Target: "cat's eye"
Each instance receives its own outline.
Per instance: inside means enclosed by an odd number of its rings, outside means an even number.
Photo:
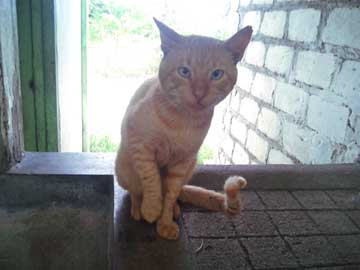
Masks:
[[[183,67],[179,67],[178,70],[177,69],[179,75],[184,78],[190,78],[191,72],[189,68],[187,67],[181,66]]]
[[[213,71],[212,72],[210,75],[211,80],[217,80],[221,79],[224,74],[224,70],[218,69],[217,69]]]

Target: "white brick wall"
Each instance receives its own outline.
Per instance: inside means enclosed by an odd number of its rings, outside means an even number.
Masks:
[[[272,103],[273,98],[272,98],[276,85],[276,80],[268,76],[264,75],[258,72],[255,76],[252,87],[251,92],[254,96],[262,100],[267,103]]]
[[[258,66],[262,66],[264,65],[265,53],[265,47],[263,43],[254,41],[250,43],[246,51],[245,57],[245,61],[250,64],[252,64]]]
[[[231,138],[227,136],[225,140],[223,142],[221,146],[221,147],[227,156],[231,159],[232,157],[232,155],[234,147],[234,143],[231,139]]]
[[[263,107],[260,112],[258,122],[258,126],[259,130],[266,134],[266,135],[272,139],[276,140],[280,134],[281,128],[281,122],[279,116],[274,112],[264,107]]]
[[[253,0],[252,4],[273,4],[273,0]]]
[[[307,122],[309,126],[317,131],[324,136],[328,137],[336,142],[343,143],[346,129],[347,121],[349,114],[349,109],[342,106],[335,105],[324,101],[318,96],[311,96],[309,102],[308,114],[308,118]]]
[[[259,136],[252,130],[249,130],[248,135],[247,143],[246,146],[247,148],[259,161],[264,162],[266,161],[266,157],[268,149],[268,142],[267,142]]]
[[[232,159],[235,164],[249,164],[249,156],[247,152],[246,152],[242,146],[236,143],[234,149],[233,153],[233,157]]]
[[[289,72],[291,64],[294,51],[292,48],[285,46],[270,46],[268,50],[266,57],[265,67],[274,72],[282,74],[285,74]]]
[[[277,108],[301,120],[304,119],[305,114],[306,110],[306,106],[308,99],[308,94],[301,89],[297,87],[287,84],[279,82],[275,91],[275,99],[274,103]]]
[[[257,34],[260,27],[261,17],[261,12],[259,11],[250,11],[245,14],[244,17],[242,21],[242,27],[244,27],[248,25],[251,25],[253,29],[253,35]]]
[[[269,153],[268,163],[271,164],[293,164],[293,161],[288,157],[281,152],[277,150],[273,149],[271,149]]]
[[[230,107],[232,111],[237,112],[239,108],[240,102],[240,96],[238,92],[234,89],[231,94],[232,94],[231,100]]]
[[[312,42],[316,40],[318,30],[318,26],[320,21],[320,10],[310,9],[301,9],[290,12],[289,23],[289,39],[297,41]]]
[[[360,8],[337,8],[331,12],[328,18],[327,23],[322,36],[322,40],[325,42],[338,45],[344,45],[360,49]]]
[[[243,6],[244,7],[249,5],[251,1],[252,0],[240,0],[240,6]]]
[[[295,69],[295,79],[303,82],[323,88],[327,88],[330,84],[331,79],[331,75],[334,71],[335,67],[335,57],[331,54],[324,54],[316,52],[308,51],[301,51],[298,55],[297,61]]]
[[[232,135],[233,136],[239,141],[243,144],[245,144],[246,139],[247,135],[247,129],[246,125],[239,120],[234,118],[232,122],[232,123],[230,131]]]
[[[259,110],[259,107],[257,103],[253,100],[249,98],[245,97],[241,102],[240,107],[240,113],[245,119],[254,124],[255,124]]]
[[[355,92],[360,93],[360,62],[350,61],[345,61],[340,72],[335,78],[333,86],[333,91],[343,96],[347,97],[351,97],[353,96]]]
[[[260,32],[265,35],[277,38],[282,38],[284,34],[284,30],[286,19],[286,12],[284,11],[274,11],[270,12],[266,12],[264,15],[263,22],[262,21]]]
[[[236,85],[240,87],[243,90],[250,92],[252,81],[254,75],[252,71],[250,69],[240,66],[238,66],[237,69],[238,69],[238,73]]]

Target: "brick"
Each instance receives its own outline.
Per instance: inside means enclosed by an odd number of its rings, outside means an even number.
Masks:
[[[332,199],[335,203],[337,207],[345,209],[360,209],[360,193],[359,191],[341,190],[336,190],[334,191],[328,191],[326,192]]]
[[[252,88],[251,89],[251,93],[256,97],[262,100],[267,103],[272,103],[273,98],[273,94],[276,87],[276,80],[268,76],[264,75],[260,73],[257,73],[253,82]]]
[[[245,13],[245,14],[242,21],[242,27],[248,26],[248,25],[252,26],[253,31],[253,35],[257,34],[260,27],[261,17],[261,12],[259,11],[252,11]]]
[[[360,231],[343,212],[337,211],[309,211],[309,214],[317,225],[320,231],[327,234],[352,233],[357,233]]]
[[[234,143],[231,138],[227,136],[223,141],[223,142],[220,147],[221,147],[227,156],[228,156],[231,160],[233,151],[234,145]]]
[[[332,11],[329,16],[325,27],[322,34],[322,39],[324,42],[342,46],[347,46],[360,49],[360,10],[357,8],[337,8]]]
[[[269,4],[273,4],[273,0],[253,0],[252,3],[253,4],[258,5]]]
[[[265,12],[263,20],[261,27],[260,32],[265,35],[277,38],[281,38],[283,37],[286,18],[286,12],[284,11],[273,11],[269,12]]]
[[[298,159],[305,164],[326,164],[331,162],[331,158],[333,150],[331,143],[325,138],[309,130],[301,128],[295,124],[285,121],[283,124],[283,142],[285,150],[294,156]]]
[[[292,192],[293,194],[300,202],[306,209],[332,209],[337,208],[337,207],[333,201],[327,196],[325,192],[321,191],[312,191],[306,190],[308,191],[296,191]]]
[[[356,93],[360,93],[360,62],[352,61],[345,61],[342,66],[341,71],[335,76],[334,83],[332,89],[334,92],[345,97],[347,97],[352,98]]]
[[[295,69],[295,79],[306,83],[312,85],[317,86],[321,88],[328,88],[330,84],[331,79],[331,75],[334,71],[335,67],[335,57],[331,54],[324,54],[316,52],[308,51],[299,52],[297,61]]]
[[[307,42],[312,42],[316,40],[318,25],[319,25],[321,12],[319,10],[311,9],[301,9],[295,10],[290,12],[289,19],[289,39],[291,40]]]
[[[237,232],[237,236],[272,236],[279,235],[275,227],[272,223],[268,215],[263,211],[245,211],[231,218]]]
[[[285,237],[285,239],[290,245],[295,254],[299,259],[300,264],[304,266],[317,265],[322,265],[338,263],[343,263],[342,257],[329,243],[324,236],[311,236],[309,237]]]
[[[338,143],[343,143],[345,137],[345,133],[347,124],[347,120],[349,115],[349,109],[343,106],[335,105],[322,100],[319,96],[311,96],[309,100],[308,117],[307,122],[309,126],[317,131],[324,136],[326,136]],[[331,123],[331,128],[329,128],[329,123]]]
[[[247,152],[243,149],[243,147],[236,143],[235,144],[235,145],[233,153],[232,160],[234,164],[249,164],[249,156]]]
[[[245,124],[239,120],[235,118],[234,118],[232,122],[231,128],[230,131],[233,137],[243,144],[245,144],[246,139],[247,135],[247,128]]]
[[[265,208],[258,195],[253,191],[242,191],[240,194],[241,205],[241,209],[244,210],[262,210]]]
[[[248,136],[246,146],[247,150],[253,154],[259,161],[264,162],[265,162],[268,149],[269,146],[267,142],[259,136],[252,130],[249,130],[248,132]]]
[[[301,205],[293,198],[289,192],[285,191],[262,191],[258,192],[259,195],[262,199],[267,209],[302,209]]]
[[[243,90],[250,92],[252,82],[253,78],[253,73],[250,69],[240,66],[237,67],[238,72],[236,85],[240,87]]]
[[[287,248],[283,240],[279,237],[267,237],[265,238],[252,238],[240,239],[246,248],[249,252],[250,259],[255,269],[267,269],[272,268],[276,269],[283,268],[290,268],[298,266],[295,258]]]
[[[233,89],[232,94],[231,100],[230,103],[230,109],[234,112],[238,112],[240,104],[240,97],[239,92],[235,89]]]
[[[286,156],[286,155],[279,151],[274,149],[271,149],[269,155],[268,162],[266,163],[271,164],[294,164],[292,160]]]
[[[280,134],[281,126],[281,122],[278,115],[274,112],[264,107],[263,107],[259,115],[258,120],[258,126],[259,130],[266,134],[269,138],[276,140]]]
[[[292,48],[285,46],[271,46],[268,50],[268,51],[266,56],[265,67],[272,71],[277,73],[286,75],[289,71],[291,66],[292,60],[294,54],[294,50]]]
[[[264,65],[265,57],[265,47],[264,43],[256,41],[254,41],[250,43],[246,51],[245,57],[245,61],[250,64],[252,64],[260,67]]]
[[[246,258],[244,253],[237,240],[235,239],[190,239],[190,246],[193,254],[193,259],[196,265],[194,269],[198,270],[217,269],[226,269],[230,270],[235,269],[246,269]],[[195,251],[203,244],[203,248],[198,252]]]
[[[360,263],[360,235],[346,235],[342,236],[328,236],[328,239],[330,243],[334,246],[337,251],[347,262],[356,263]]]
[[[274,102],[275,107],[299,119],[304,119],[305,116],[306,106],[309,95],[299,88],[291,85],[279,82],[275,91]]]
[[[240,6],[244,7],[249,5],[251,1],[252,0],[240,0]]]
[[[318,234],[319,232],[315,225],[307,215],[305,211],[273,211],[275,212],[270,211],[269,213],[271,217],[273,222],[275,223],[279,230],[281,234],[286,235],[303,235]]]
[[[247,120],[251,123],[255,124],[259,110],[260,110],[258,104],[253,100],[249,98],[245,97],[241,102],[240,107],[240,114]]]
[[[234,236],[235,232],[233,230],[228,218],[224,214],[220,213],[211,213],[189,212],[184,212],[183,216],[186,227],[187,232],[190,237],[219,237]]]

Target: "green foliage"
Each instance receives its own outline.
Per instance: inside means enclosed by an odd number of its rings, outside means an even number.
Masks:
[[[118,145],[114,143],[113,142],[110,137],[106,135],[102,137],[97,137],[93,135],[91,135],[90,138],[90,152],[116,152],[118,147]]]
[[[207,145],[203,144],[200,149],[198,153],[197,159],[197,163],[200,164],[204,164],[206,160],[210,160],[213,159],[214,155],[213,150]]]
[[[118,39],[125,36],[138,36],[150,38],[158,38],[158,33],[151,18],[146,17],[142,12],[134,7],[128,7],[118,1],[89,0],[89,38],[91,42],[100,42],[107,39]]]

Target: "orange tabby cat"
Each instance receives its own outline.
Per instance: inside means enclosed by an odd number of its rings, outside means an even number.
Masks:
[[[172,218],[179,216],[180,212],[177,199],[192,203],[212,210],[236,213],[239,209],[238,191],[247,184],[243,177],[232,177],[227,180],[224,187],[225,195],[198,187],[186,185],[192,176],[196,163],[196,156],[210,125],[215,105],[225,98],[233,88],[237,78],[236,63],[240,61],[252,35],[252,27],[246,27],[227,40],[223,41],[207,37],[197,36],[182,36],[162,23],[154,19],[160,31],[161,47],[164,56],[160,64],[158,77],[147,80],[135,93],[128,107],[122,124],[121,137],[121,144],[117,156],[115,169],[118,183],[130,192],[131,200],[131,214],[134,219],[138,220],[142,218],[151,223],[157,220],[157,231],[160,236],[169,239],[177,239],[179,235],[179,228]]]

